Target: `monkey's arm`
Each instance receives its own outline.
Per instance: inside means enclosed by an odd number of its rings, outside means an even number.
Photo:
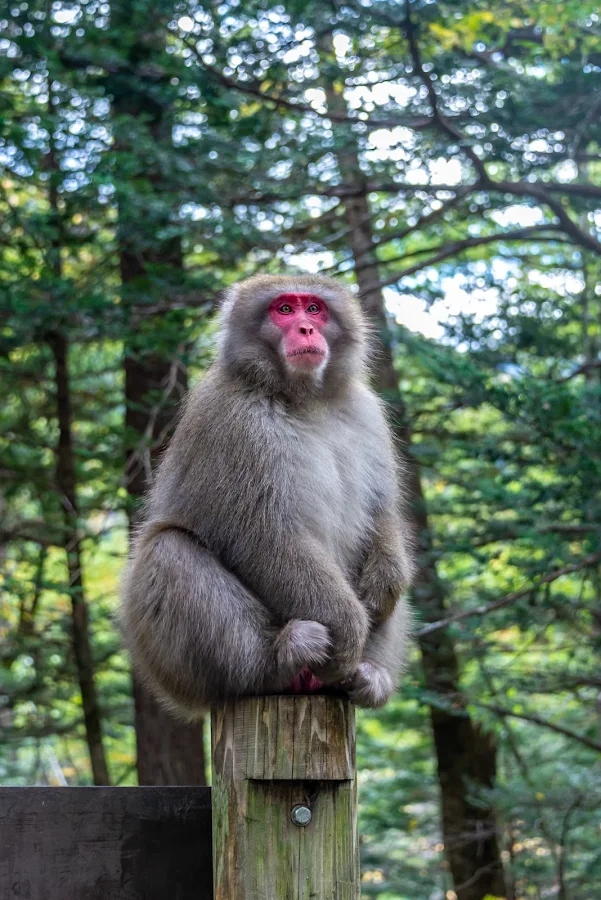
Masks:
[[[335,561],[313,536],[303,530],[293,533],[284,526],[280,530],[267,527],[263,537],[271,546],[271,559],[269,565],[250,573],[253,584],[266,605],[280,622],[292,619],[314,620],[327,627],[331,636],[332,646],[329,662],[323,667],[314,670],[318,678],[324,681],[340,681],[352,675],[362,657],[369,629],[369,618],[365,608]],[[262,553],[259,558],[266,559]]]
[[[413,564],[407,544],[402,521],[393,511],[383,511],[376,516],[374,533],[368,549],[359,582],[359,597],[370,614],[373,623],[386,621],[392,614],[400,598],[410,585],[413,574]]]
[[[194,719],[213,702],[233,696],[283,690],[304,667],[314,667],[327,659],[329,640],[325,627],[315,622],[292,621],[275,628],[264,605],[205,548],[201,547],[188,533],[152,521],[139,533],[136,548],[127,568],[123,584],[122,624],[124,635],[138,672],[165,703],[188,718]]]
[[[399,497],[403,493],[404,471],[391,437],[391,432],[386,420],[385,406],[372,390],[364,388],[358,392],[357,420],[360,424],[357,441],[364,440],[366,444],[367,466],[373,493],[373,503],[368,541],[365,547],[358,585],[359,597],[369,613],[373,625],[386,621],[393,613],[399,600],[412,582],[414,567],[411,529],[403,514],[403,507]],[[365,441],[364,435],[369,435],[369,440]]]

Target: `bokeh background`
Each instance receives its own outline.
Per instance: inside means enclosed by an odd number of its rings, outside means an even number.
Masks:
[[[119,575],[143,496],[186,386],[201,376],[213,354],[214,314],[223,287],[254,272],[326,272],[359,289],[380,343],[374,371],[407,456],[410,501],[420,540],[420,575],[414,592],[417,638],[411,669],[398,696],[382,713],[359,715],[363,895],[395,900],[481,900],[485,897],[588,900],[601,896],[601,495],[601,22],[599,5],[589,1],[303,0],[18,2],[0,10],[0,579],[0,780],[7,785],[203,783],[205,730],[172,722],[132,680],[115,624]]]

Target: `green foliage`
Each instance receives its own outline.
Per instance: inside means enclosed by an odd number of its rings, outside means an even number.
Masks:
[[[0,780],[6,783],[89,783],[91,777],[71,634],[71,586],[65,560],[64,504],[57,483],[57,387],[49,337],[58,331],[67,337],[78,510],[77,522],[106,752],[113,783],[135,783],[135,751],[130,676],[114,622],[118,579],[127,544],[126,447],[146,465],[153,443],[125,424],[124,357],[170,361],[197,376],[210,360],[214,305],[223,286],[254,271],[322,270],[352,282],[359,266],[344,208],[349,196],[368,196],[373,242],[366,251],[384,287],[399,384],[408,412],[429,511],[433,549],[461,670],[457,697],[426,690],[417,652],[400,696],[381,713],[360,715],[359,746],[364,895],[393,900],[453,900],[455,890],[444,859],[436,760],[429,727],[430,708],[471,716],[497,741],[497,779],[489,793],[471,784],[473,802],[494,804],[507,883],[514,900],[547,896],[588,900],[601,877],[598,831],[601,554],[601,157],[599,13],[593,2],[484,3],[479,0],[409,4],[420,57],[410,51],[405,4],[366,1],[338,4],[135,0],[128,3],[20,3],[2,13],[0,136],[0,378],[0,579]],[[162,384],[147,400],[159,410],[169,385]],[[436,339],[410,328],[412,309]],[[357,148],[357,168],[351,180],[348,155]]]

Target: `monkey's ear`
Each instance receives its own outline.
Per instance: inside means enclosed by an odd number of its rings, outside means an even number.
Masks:
[[[219,305],[219,314],[222,319],[229,315],[239,296],[240,290],[240,282],[225,289]]]
[[[218,315],[218,323],[217,346],[221,348],[223,347],[225,336],[229,330],[230,320],[233,310],[240,296],[240,283],[231,286],[225,290],[219,306]]]

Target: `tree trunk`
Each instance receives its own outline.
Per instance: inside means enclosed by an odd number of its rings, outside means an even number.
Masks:
[[[125,359],[126,428],[130,440],[127,456],[127,490],[134,504],[148,489],[148,478],[161,452],[173,418],[178,392],[182,393],[186,385],[185,368],[153,354],[144,359],[129,354]],[[191,725],[177,721],[160,706],[143,685],[134,679],[134,693],[138,780],[140,785],[159,785],[206,784],[206,770],[204,752],[203,723]],[[139,517],[139,508],[133,507],[129,520],[133,527]],[[127,284],[127,254],[122,253],[122,273]]]
[[[56,476],[64,518],[64,547],[66,552],[72,608],[72,624],[73,646],[82,700],[86,735],[95,785],[110,785],[102,740],[101,715],[95,687],[93,658],[89,634],[88,610],[85,600],[82,576],[81,549],[78,531],[78,513],[76,491],[75,463],[73,450],[71,401],[68,368],[68,346],[66,338],[57,332],[48,337],[55,363],[57,415],[59,427],[59,439],[57,449]]]
[[[139,682],[134,682],[134,696],[136,716],[136,733],[138,749],[137,769],[139,785],[202,785],[206,783],[206,769],[202,726],[177,722],[171,718],[166,718],[165,712],[150,693],[141,686]]]
[[[90,639],[88,613],[83,584],[81,546],[79,536],[76,470],[72,434],[72,413],[68,361],[68,340],[61,332],[48,333],[47,338],[55,363],[56,410],[59,430],[59,437],[56,452],[56,479],[64,519],[63,544],[66,554],[72,612],[72,641],[83,708],[85,729],[94,785],[110,785],[102,738],[101,715],[96,692],[93,657]],[[47,260],[48,267],[55,284],[62,278],[61,248],[62,244],[62,221],[59,207],[58,186],[61,175],[53,137],[51,137],[49,151],[44,161],[44,168],[49,177],[48,197],[50,210],[49,220],[54,232]],[[48,115],[54,116],[52,79],[48,76]],[[54,300],[60,303],[60,297]]]
[[[126,485],[131,502],[129,523],[134,526],[140,514],[139,503],[150,484],[152,470],[167,441],[177,407],[187,385],[186,367],[179,358],[183,346],[180,333],[170,347],[165,342],[165,313],[152,315],[147,309],[149,299],[167,306],[169,290],[176,284],[180,289],[184,279],[180,237],[161,237],[170,224],[169,209],[172,193],[164,161],[172,150],[172,108],[165,78],[154,67],[165,47],[170,5],[149,0],[145,3],[119,6],[112,20],[121,53],[126,56],[132,71],[106,77],[107,91],[112,95],[117,150],[135,158],[134,175],[128,179],[125,190],[116,189],[119,211],[118,235],[123,306],[129,319],[125,340],[126,464]],[[134,695],[139,784],[206,784],[202,722],[193,726],[178,722],[151,697],[143,685],[134,682]],[[129,48],[122,48],[121,34],[134,35]],[[130,133],[143,132],[143,140],[130,139]]]
[[[496,768],[496,745],[493,737],[482,732],[464,709],[453,713],[430,706],[442,807],[442,825],[446,857],[451,871],[458,900],[482,900],[486,895],[505,896],[504,877],[498,842],[494,810],[486,803],[473,803],[471,797],[479,789],[489,790],[494,784]],[[405,405],[400,394],[388,332],[385,308],[374,247],[370,208],[366,195],[344,199],[344,211],[362,305],[380,337],[380,344],[372,364],[372,378],[375,387],[388,403],[389,416],[396,438],[405,451],[404,461],[412,522],[419,545],[419,569],[414,590],[415,602],[427,623],[445,617],[444,595],[432,557],[432,540],[418,465],[410,450],[411,432]],[[419,641],[426,689],[445,697],[456,697],[459,690],[459,667],[452,641],[443,629]],[[365,178],[360,167],[358,150],[347,133],[345,150],[338,152],[338,164],[345,183],[360,183]],[[330,79],[326,89],[330,110],[347,114],[344,96],[334,90],[334,82]],[[332,52],[331,36],[327,36],[326,52]]]

